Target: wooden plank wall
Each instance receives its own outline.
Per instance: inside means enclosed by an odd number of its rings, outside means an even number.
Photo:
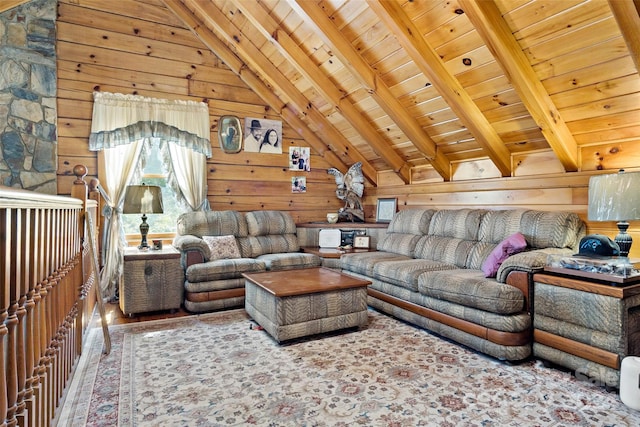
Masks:
[[[210,109],[213,155],[208,164],[208,195],[212,209],[233,209],[244,211],[259,209],[278,209],[290,211],[297,222],[322,221],[327,212],[335,212],[342,204],[335,196],[334,178],[325,173],[329,165],[312,150],[311,172],[306,173],[308,192],[303,194],[291,194],[291,176],[299,175],[288,170],[288,146],[310,146],[283,122],[283,155],[249,153],[225,154],[217,146],[217,123],[220,115],[277,119],[256,95],[197,39],[157,0],[122,0],[106,2],[99,0],[60,0],[58,26],[58,107],[59,143],[58,194],[69,194],[73,178],[72,168],[77,164],[88,165],[90,176],[98,176],[96,155],[88,150],[93,91],[107,91],[171,99],[207,100]],[[520,207],[548,210],[569,210],[577,212],[586,220],[588,178],[591,174],[638,166],[640,161],[637,143],[622,142],[605,146],[583,145],[580,152],[581,172],[566,174],[551,151],[519,154],[512,157],[515,173],[513,178],[499,178],[499,173],[489,161],[457,162],[452,165],[453,182],[443,183],[430,167],[413,168],[411,185],[402,185],[394,173],[382,173],[378,179],[379,188],[366,187],[364,199],[367,219],[375,222],[376,199],[380,197],[398,197],[400,209],[415,207],[437,207],[442,208],[475,207],[489,208]],[[588,223],[589,231],[613,236],[617,233],[613,223]],[[640,223],[632,223],[630,230],[635,240],[632,256],[640,256]]]
[[[208,163],[208,195],[212,209],[233,209],[243,211],[258,209],[276,209],[290,211],[297,222],[324,220],[327,212],[335,212],[343,204],[335,197],[335,180],[325,172],[329,166],[324,159],[311,149],[311,172],[295,172],[288,169],[289,146],[310,146],[283,121],[283,155],[240,152],[236,154],[225,154],[219,147],[217,139],[217,123],[221,115],[237,115],[244,124],[244,117],[258,117],[279,120],[251,90],[194,36],[157,0],[122,0],[106,2],[99,0],[60,0],[57,41],[58,67],[58,194],[69,194],[74,177],[72,170],[76,164],[87,165],[90,176],[99,176],[97,156],[88,149],[94,90],[170,99],[206,100],[210,109],[211,139],[213,154]],[[296,194],[291,192],[291,176],[306,176],[308,193]]]

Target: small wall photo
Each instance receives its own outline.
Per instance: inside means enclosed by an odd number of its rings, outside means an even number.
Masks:
[[[292,193],[306,193],[306,177],[302,176],[295,176],[291,178],[292,188]]]
[[[310,147],[289,147],[289,169],[292,170],[310,171]]]
[[[244,150],[248,152],[252,152],[278,154],[282,154],[282,122],[277,120],[271,120],[260,118],[255,118],[247,117],[245,119],[244,136]]]

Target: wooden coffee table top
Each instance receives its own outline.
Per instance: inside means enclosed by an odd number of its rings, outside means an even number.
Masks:
[[[243,273],[243,277],[277,297],[283,297],[301,295],[367,286],[372,282],[351,276],[323,267],[314,268],[300,269],[255,273]]]

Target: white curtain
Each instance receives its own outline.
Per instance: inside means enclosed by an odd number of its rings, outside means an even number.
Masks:
[[[168,157],[174,173],[169,175],[169,184],[177,194],[181,192],[183,204],[187,204],[191,211],[209,210],[209,204],[206,195],[207,191],[206,178],[207,168],[205,155],[178,144],[169,143],[168,148],[169,152]]]
[[[209,206],[206,196],[206,160],[211,154],[208,106],[204,103],[189,101],[176,101],[94,91],[94,105],[90,141],[90,150],[104,152],[106,182],[102,186],[107,203],[104,210],[105,224],[103,247],[104,279],[107,289],[103,289],[103,295],[114,296],[115,285],[122,271],[122,256],[125,242],[120,215],[126,187],[134,178],[144,145],[152,139],[157,139],[169,147],[163,151],[168,154],[168,180],[175,192],[178,201],[194,210],[207,210]]]

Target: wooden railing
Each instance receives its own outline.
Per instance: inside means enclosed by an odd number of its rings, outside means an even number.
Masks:
[[[93,310],[95,299],[91,285],[96,281],[88,263],[84,229],[86,211],[93,211],[93,218],[97,217],[98,203],[88,199],[87,187],[83,180],[86,170],[80,167],[71,197],[53,196],[4,187],[0,188],[0,426],[49,426],[82,349],[82,340]]]

